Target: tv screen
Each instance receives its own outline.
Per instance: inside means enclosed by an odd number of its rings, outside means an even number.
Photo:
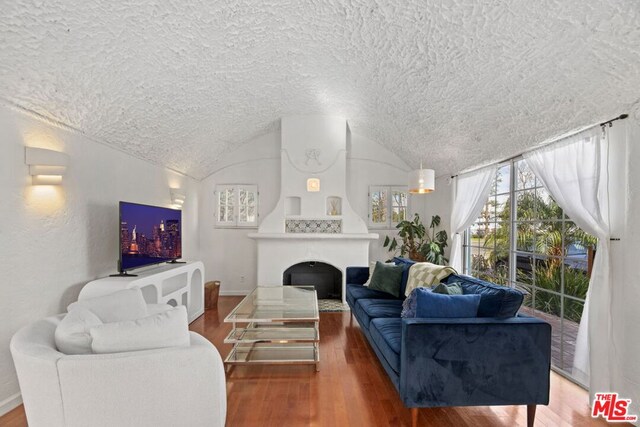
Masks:
[[[120,202],[120,268],[121,272],[149,265],[175,260],[181,258],[181,211],[167,208],[124,202]]]

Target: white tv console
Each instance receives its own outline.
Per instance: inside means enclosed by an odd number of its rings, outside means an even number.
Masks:
[[[105,295],[124,289],[135,288],[141,289],[145,301],[150,304],[157,304],[162,303],[174,306],[183,305],[187,308],[189,323],[204,313],[204,266],[202,262],[196,261],[183,264],[166,264],[146,269],[136,270],[137,277],[106,277],[89,282],[81,289],[78,300]]]

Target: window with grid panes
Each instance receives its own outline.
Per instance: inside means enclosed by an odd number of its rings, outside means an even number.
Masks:
[[[258,190],[256,185],[218,185],[216,188],[216,198],[217,202],[216,211],[216,225],[220,227],[256,227],[258,223]]]
[[[570,377],[572,371],[576,337],[589,284],[589,275],[596,239],[584,232],[568,218],[522,159],[516,159],[499,167],[490,195],[479,217],[465,234],[465,273],[493,282],[516,287],[526,294],[521,312],[545,319],[552,325],[552,366]]]

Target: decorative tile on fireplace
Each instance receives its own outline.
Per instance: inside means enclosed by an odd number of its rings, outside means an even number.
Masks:
[[[339,234],[342,230],[342,220],[323,220],[287,219],[285,222],[285,229],[286,233],[320,233]]]

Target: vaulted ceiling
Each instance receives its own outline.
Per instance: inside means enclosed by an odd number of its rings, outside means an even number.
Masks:
[[[640,99],[640,3],[636,0],[436,0],[303,0],[297,1],[247,0],[209,1],[156,0],[128,1],[71,0],[51,2],[18,0],[0,0],[0,99],[77,129],[89,136],[147,160],[201,178],[210,173],[217,158],[255,136],[278,127],[279,117],[294,114],[329,114],[347,117],[352,130],[381,143],[415,167],[421,160],[440,175],[515,154],[549,137],[623,113]]]

